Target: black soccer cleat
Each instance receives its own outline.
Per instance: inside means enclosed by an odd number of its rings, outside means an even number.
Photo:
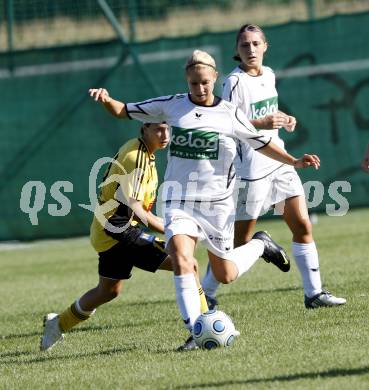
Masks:
[[[319,293],[310,298],[305,295],[304,304],[305,302],[305,307],[309,309],[315,309],[321,307],[332,307],[346,304],[346,299],[344,298],[336,297],[329,292],[329,291],[323,290]]]
[[[196,343],[192,335],[186,340],[186,341],[184,344],[177,348],[177,351],[181,352],[182,351],[186,351],[195,350],[199,348]]]
[[[264,251],[261,256],[266,262],[270,262],[277,266],[282,272],[288,272],[290,269],[290,261],[284,249],[275,242],[267,232],[263,231],[259,231],[253,235],[252,239],[258,239],[263,241],[264,245]]]
[[[214,310],[218,304],[218,300],[214,297],[212,297],[205,295],[206,301],[207,301],[208,309],[210,310]]]

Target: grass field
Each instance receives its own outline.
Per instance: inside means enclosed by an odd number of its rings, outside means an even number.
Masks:
[[[319,216],[319,223],[314,226],[321,262],[321,270],[325,286],[348,300],[347,306],[331,309],[305,310],[300,278],[294,263],[290,273],[284,274],[261,259],[249,273],[232,285],[223,286],[219,292],[220,308],[230,314],[242,335],[230,349],[179,353],[174,350],[187,336],[177,310],[171,273],[163,272],[153,275],[137,270],[124,287],[122,296],[113,302],[100,308],[93,318],[67,335],[65,340],[48,353],[38,351],[44,313],[61,311],[82,293],[96,283],[96,257],[86,238],[38,243],[12,250],[0,249],[1,282],[0,287],[1,306],[0,321],[0,389],[106,389],[335,389],[369,389],[369,383],[369,307],[368,303],[369,247],[369,209],[354,211],[343,217]],[[289,249],[289,233],[280,220],[260,222],[259,227],[272,233],[274,237]],[[198,254],[203,270],[205,266],[205,252],[200,249]]]

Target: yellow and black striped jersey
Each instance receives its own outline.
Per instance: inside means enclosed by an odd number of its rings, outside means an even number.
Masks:
[[[150,210],[156,198],[156,193],[158,185],[158,178],[155,163],[155,156],[149,153],[148,149],[141,137],[130,140],[123,145],[121,147],[108,168],[103,179],[98,200],[99,203],[96,209],[90,232],[90,237],[92,245],[97,252],[103,252],[114,246],[118,241],[107,234],[104,229],[108,221],[117,216],[126,223],[136,224],[136,222],[130,220],[132,216],[132,211],[123,200],[131,198],[141,201],[145,210]]]

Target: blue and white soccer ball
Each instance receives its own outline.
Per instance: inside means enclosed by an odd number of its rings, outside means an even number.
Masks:
[[[200,348],[209,349],[220,347],[228,347],[232,345],[236,337],[239,336],[239,332],[235,328],[234,324],[229,316],[223,312],[218,310],[211,310],[200,315],[195,322],[193,330],[193,336],[196,343]]]

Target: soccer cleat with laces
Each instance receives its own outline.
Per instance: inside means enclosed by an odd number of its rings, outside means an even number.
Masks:
[[[288,272],[290,269],[290,261],[284,249],[275,242],[267,232],[263,231],[259,231],[253,235],[252,239],[258,239],[264,242],[264,251],[261,256],[266,262],[270,262],[277,266],[282,272]]]
[[[178,347],[177,351],[187,351],[194,350],[199,348],[196,343],[192,335],[186,340],[186,341],[184,344],[179,347]]]
[[[218,301],[215,297],[211,297],[206,295],[205,296],[207,303],[209,311],[210,310],[215,310],[217,305],[218,305]]]
[[[309,309],[313,309],[321,307],[330,307],[342,305],[346,304],[346,299],[344,298],[336,297],[332,295],[329,291],[323,290],[322,289],[322,293],[317,294],[310,298],[306,296],[305,297],[304,301],[305,305],[305,307]]]
[[[42,338],[41,336],[40,349],[41,351],[45,351],[50,349],[58,342],[62,340],[64,336],[60,329],[59,324],[59,318],[58,314],[54,313],[48,313],[44,318],[44,332]]]

